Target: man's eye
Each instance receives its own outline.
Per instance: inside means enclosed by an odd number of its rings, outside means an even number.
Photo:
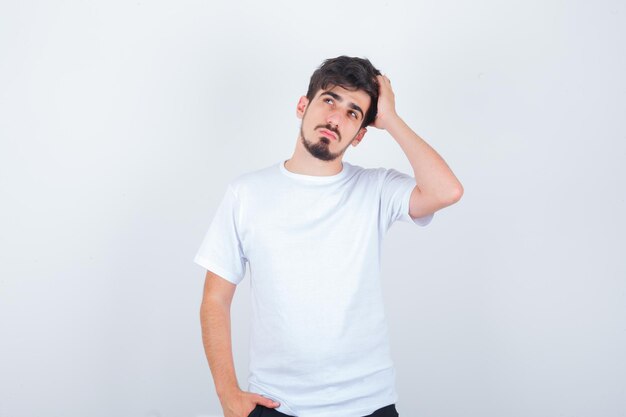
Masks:
[[[357,114],[354,112],[350,112],[350,115],[356,119],[357,118]]]
[[[332,99],[328,98],[325,98],[324,101],[327,102],[332,103]]]

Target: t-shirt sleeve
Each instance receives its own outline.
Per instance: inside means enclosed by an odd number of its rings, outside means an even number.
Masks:
[[[413,219],[409,214],[410,196],[416,184],[415,178],[394,169],[387,169],[381,168],[382,179],[381,192],[381,216],[387,230],[395,221],[399,220],[421,226],[425,226],[429,224],[434,217],[434,213],[421,217]]]
[[[247,260],[243,251],[239,231],[239,211],[238,200],[230,184],[217,209],[207,232],[195,257],[194,262],[234,284],[241,282],[245,275],[245,264]]]

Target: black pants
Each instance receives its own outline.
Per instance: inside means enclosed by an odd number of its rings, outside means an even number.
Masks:
[[[256,408],[250,413],[248,417],[273,417],[280,416],[291,417],[287,415],[276,410],[272,408],[268,408],[259,404],[257,404]],[[395,404],[392,404],[381,408],[375,411],[371,414],[363,417],[400,417],[395,407]]]

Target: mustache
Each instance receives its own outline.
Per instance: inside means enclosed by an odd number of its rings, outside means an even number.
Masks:
[[[341,136],[339,132],[336,127],[334,127],[330,124],[327,124],[323,125],[317,125],[315,129],[323,128],[332,132],[335,133],[339,141],[340,139],[341,141]]]

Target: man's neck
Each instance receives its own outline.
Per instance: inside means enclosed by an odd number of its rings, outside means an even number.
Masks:
[[[294,154],[292,157],[284,163],[285,168],[292,173],[315,176],[330,176],[338,174],[343,170],[343,164],[341,158],[338,158],[332,161],[324,161],[316,158],[307,153],[306,156]]]

